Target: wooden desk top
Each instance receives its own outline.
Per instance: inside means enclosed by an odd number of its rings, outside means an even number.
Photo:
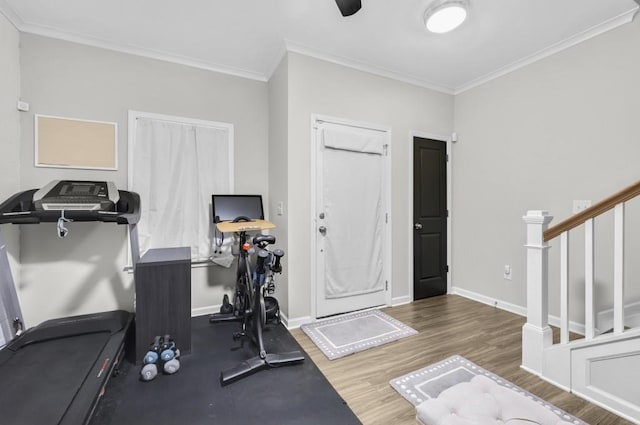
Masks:
[[[226,221],[220,222],[216,224],[218,230],[224,233],[237,232],[243,232],[256,231],[269,229],[277,227],[272,223],[265,220],[259,220],[257,219],[250,222],[235,222],[237,223]]]

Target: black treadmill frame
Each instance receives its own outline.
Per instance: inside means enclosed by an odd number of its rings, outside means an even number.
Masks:
[[[89,423],[111,377],[122,358],[124,353],[124,346],[133,321],[134,314],[121,310],[112,311],[48,320],[28,330],[14,339],[0,351],[0,374],[3,370],[3,366],[15,356],[20,356],[20,349],[54,340],[59,341],[65,338],[82,336],[99,333],[107,333],[106,342],[99,351],[92,351],[95,359],[91,367],[87,372],[80,387],[66,399],[67,407],[63,415],[59,418],[53,418],[49,416],[42,423],[55,419],[57,425],[76,425]],[[17,423],[15,416],[21,417],[21,410],[25,409],[34,410],[29,406],[38,406],[38,400],[30,400],[28,395],[22,393],[20,397],[24,398],[24,405],[12,405],[13,412],[3,409],[2,418],[10,423]],[[55,367],[57,360],[62,362],[66,359],[45,359],[46,367]],[[12,392],[12,388],[0,388],[0,395],[3,391]],[[37,376],[38,370],[31,371]],[[13,373],[20,373],[25,371],[18,370]],[[40,385],[37,381],[33,385]],[[15,397],[10,400],[16,402]],[[38,412],[43,414],[52,412]],[[59,396],[60,393],[51,396]]]
[[[30,344],[43,343],[47,340],[108,331],[111,335],[86,375],[81,386],[72,397],[67,408],[57,425],[67,425],[88,424],[110,377],[122,356],[127,333],[132,328],[133,314],[118,310],[115,311],[50,320],[30,329],[8,342],[6,346],[0,350],[0,373],[3,364],[15,355],[19,355],[20,349]],[[137,193],[119,190],[119,199],[116,205],[116,211],[56,210],[35,211],[33,196],[39,189],[32,189],[14,194],[0,205],[0,224],[37,224],[43,222],[57,222],[63,213],[65,218],[83,222],[94,221],[128,225],[131,249],[132,263],[134,270],[140,258],[137,227],[140,216],[140,199]],[[6,249],[0,249],[0,266],[6,266],[6,272],[0,276],[0,293],[11,302],[9,313],[22,322],[23,320],[11,274]],[[24,408],[29,409],[37,408],[37,400],[30,400],[26,393]],[[45,367],[54,367],[51,363],[54,359],[42,359],[47,363]],[[0,230],[0,244],[4,246],[4,239]],[[52,418],[43,418],[43,423],[47,423]],[[3,411],[3,420],[10,418]],[[105,320],[111,323],[105,329]],[[14,373],[26,373],[19,370]]]

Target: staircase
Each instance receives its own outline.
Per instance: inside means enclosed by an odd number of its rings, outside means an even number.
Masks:
[[[547,227],[553,218],[547,211],[528,211],[524,218],[527,228],[527,323],[523,326],[522,341],[522,368],[566,390],[576,394],[633,422],[640,424],[640,327],[634,327],[636,306],[625,306],[624,291],[625,287],[624,271],[625,203],[640,194],[640,182],[638,182],[550,228]],[[596,314],[594,300],[595,287],[594,280],[595,260],[594,219],[613,209],[613,308],[609,311]],[[559,283],[559,294],[553,294],[551,298],[560,300],[560,335],[558,343],[554,343],[552,331],[549,325],[549,241],[559,239],[560,270]],[[569,251],[570,235],[580,230],[584,231],[584,288],[578,288],[581,295],[571,294],[577,288],[570,288]],[[569,324],[570,299],[584,298],[584,337],[576,339],[574,334],[570,341]]]

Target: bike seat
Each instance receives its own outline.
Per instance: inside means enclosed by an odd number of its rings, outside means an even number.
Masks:
[[[275,236],[271,235],[264,235],[260,234],[262,235],[258,235],[253,238],[253,244],[256,245],[263,245],[274,244],[276,240]]]

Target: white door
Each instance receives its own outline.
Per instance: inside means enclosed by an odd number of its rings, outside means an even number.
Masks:
[[[316,162],[315,244],[316,256],[316,318],[388,304],[387,250],[386,246],[388,219],[387,209],[388,189],[388,131],[365,128],[317,120],[315,124]]]

